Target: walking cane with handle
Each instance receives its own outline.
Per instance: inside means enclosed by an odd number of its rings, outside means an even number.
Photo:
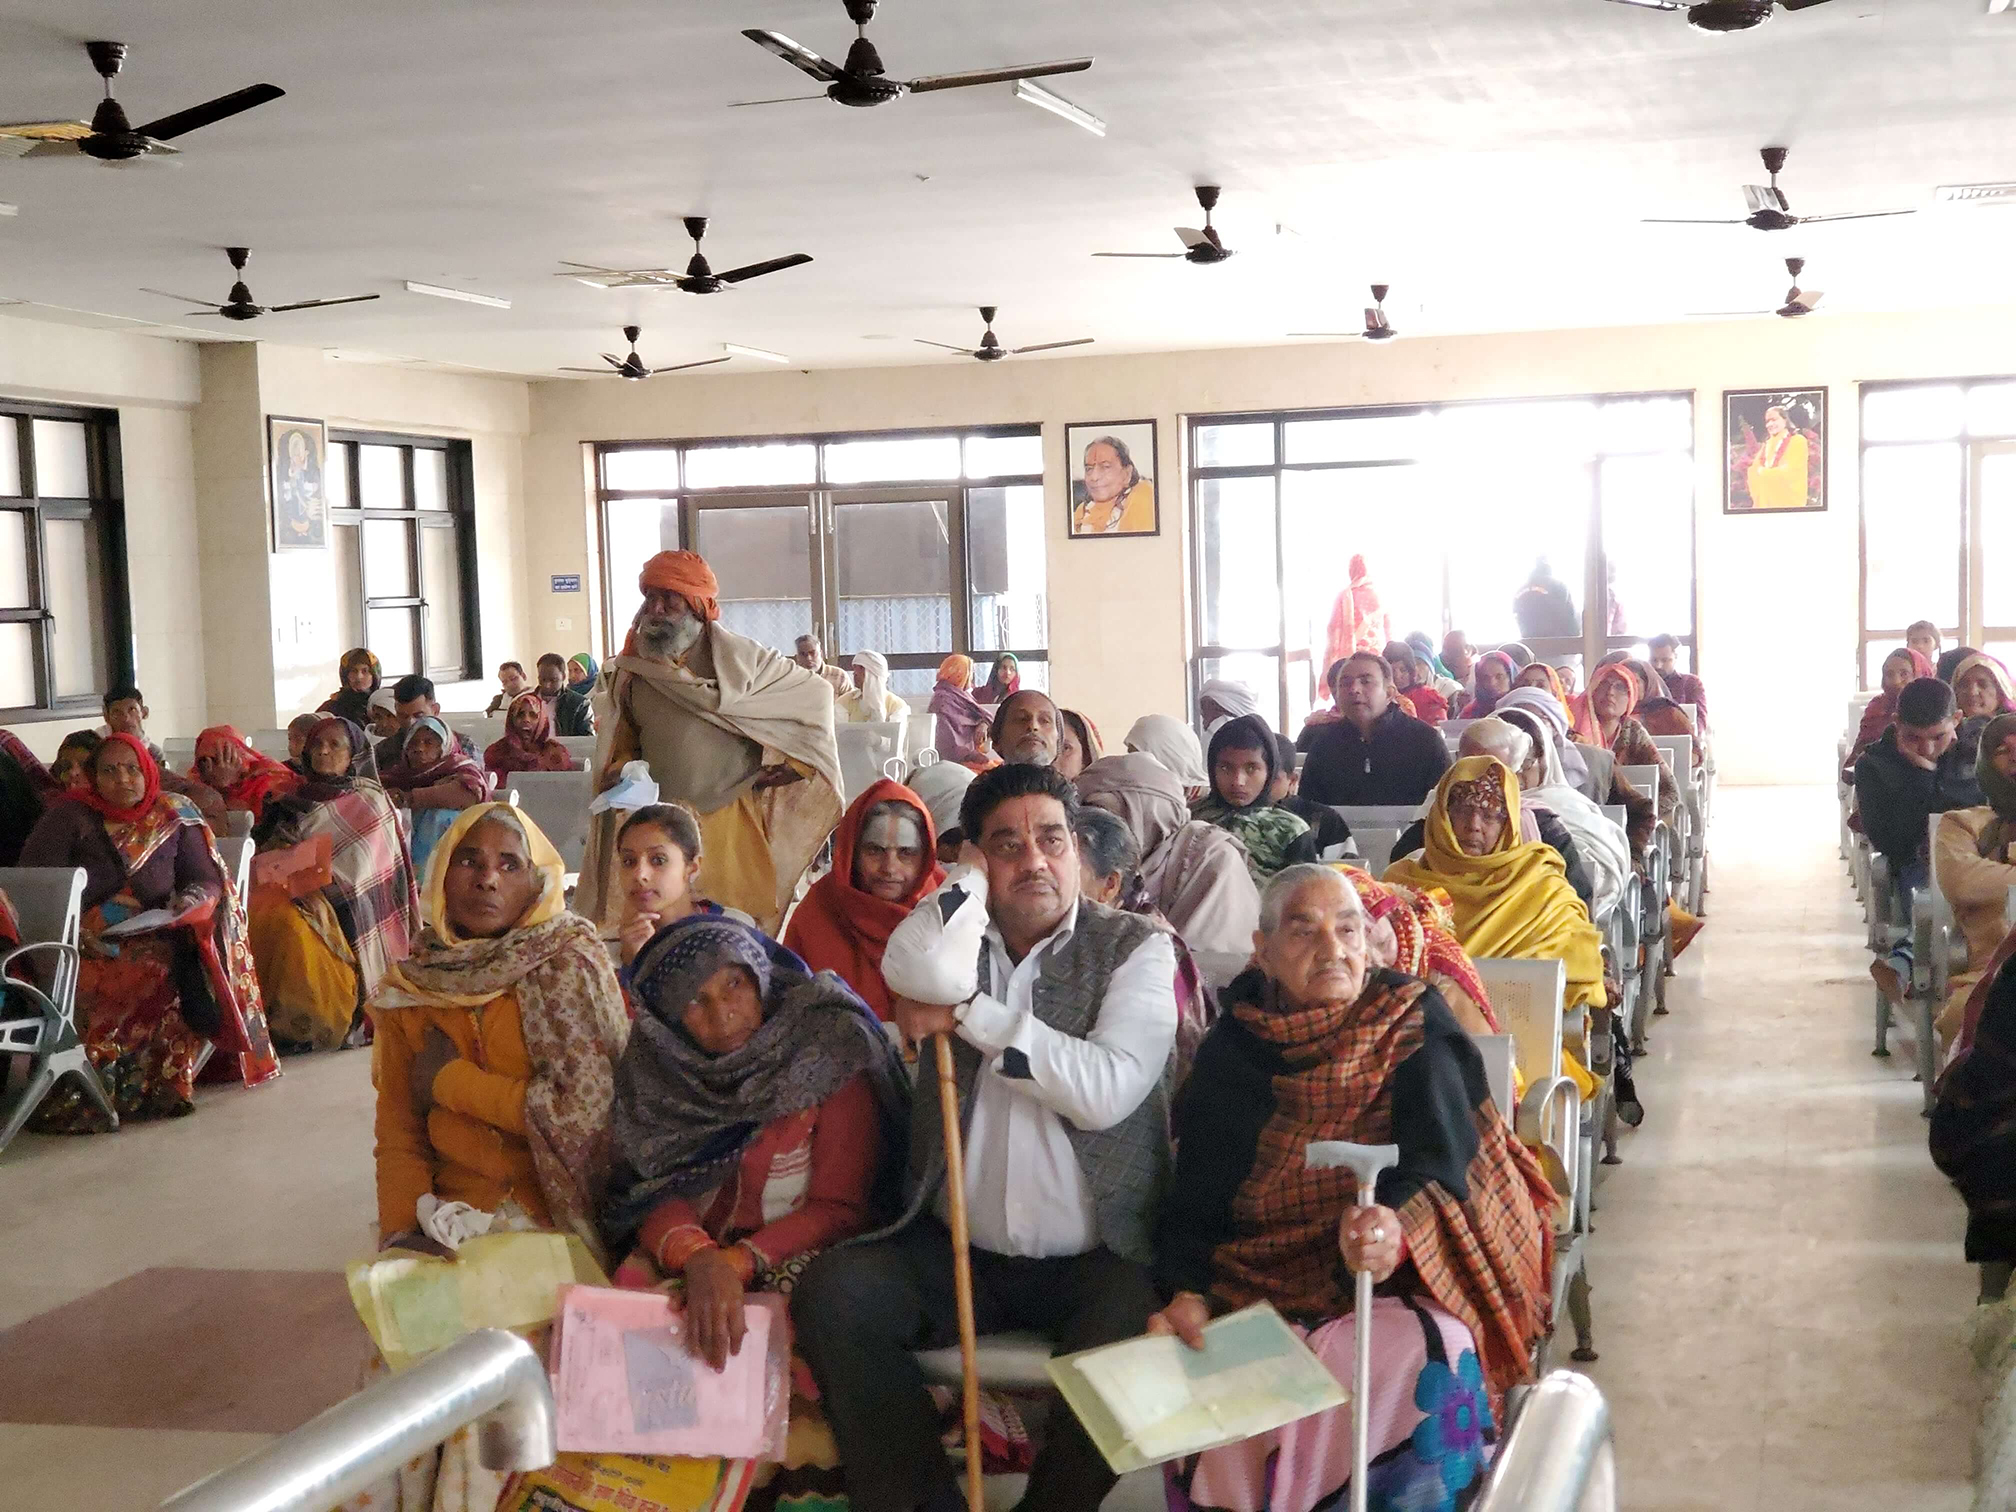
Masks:
[[[1374,1282],[1368,1270],[1357,1271],[1354,1319],[1355,1353],[1352,1399],[1352,1437],[1351,1512],[1366,1512],[1368,1502],[1371,1317]],[[1372,1146],[1342,1141],[1320,1141],[1307,1144],[1305,1158],[1308,1169],[1349,1169],[1357,1180],[1356,1205],[1361,1208],[1375,1206],[1374,1190],[1378,1173],[1397,1164],[1399,1149],[1393,1145]]]
[[[961,1353],[966,1464],[967,1498],[970,1512],[980,1512],[984,1506],[983,1480],[984,1472],[980,1425],[980,1391],[977,1367],[977,1335],[974,1306],[959,1100],[950,1033],[934,1035],[946,1164],[946,1176],[955,1289],[955,1300]]]

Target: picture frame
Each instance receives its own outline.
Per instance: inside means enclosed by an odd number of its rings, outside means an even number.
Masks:
[[[1152,418],[1116,422],[1067,424],[1065,429],[1067,469],[1067,534],[1073,539],[1151,538],[1160,534],[1160,503],[1156,480],[1156,423]]]
[[[1828,508],[1828,392],[1825,387],[1724,391],[1723,401],[1724,513],[1757,515],[1823,512]]]
[[[321,551],[328,546],[328,502],[326,491],[327,428],[324,420],[270,414],[267,418],[269,501],[274,551]]]

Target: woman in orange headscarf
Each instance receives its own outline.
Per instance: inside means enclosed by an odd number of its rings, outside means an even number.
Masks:
[[[207,784],[222,796],[227,808],[250,812],[255,825],[263,815],[265,803],[271,797],[292,793],[302,782],[301,775],[280,762],[255,750],[235,726],[221,725],[202,730],[196,744],[191,779]]]
[[[1568,719],[1573,740],[1578,744],[1602,745],[1601,733],[1589,712],[1586,697],[1569,694],[1557,670],[1544,662],[1536,660],[1520,671],[1514,679],[1514,687],[1533,687],[1547,692],[1558,702]]]
[[[929,708],[935,719],[934,743],[941,759],[957,762],[978,771],[996,764],[987,748],[987,731],[991,718],[970,692],[975,668],[970,656],[955,654],[944,659],[939,668]]]

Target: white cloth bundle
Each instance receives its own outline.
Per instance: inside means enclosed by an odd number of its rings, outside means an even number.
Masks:
[[[949,1005],[967,1002],[978,991],[978,961],[988,920],[986,876],[978,867],[959,865],[951,868],[944,882],[923,900],[892,932],[883,956],[882,974],[892,993],[926,1004]]]

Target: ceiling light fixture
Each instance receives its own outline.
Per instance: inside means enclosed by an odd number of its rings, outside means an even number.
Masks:
[[[723,351],[731,355],[740,356],[787,366],[792,359],[787,355],[739,344],[723,342]]]
[[[1102,138],[1106,135],[1107,127],[1104,121],[1076,105],[1026,79],[1017,80],[1013,91],[1015,98],[1037,106]]]
[[[13,217],[18,215],[19,209],[17,204],[6,202],[0,202],[0,217]]]
[[[404,284],[405,289],[411,293],[465,302],[493,308],[511,309],[510,300],[468,291],[407,280]]]
[[[1936,186],[1934,193],[1934,202],[1968,204],[2005,203],[2016,199],[2016,182],[2003,182]]]

